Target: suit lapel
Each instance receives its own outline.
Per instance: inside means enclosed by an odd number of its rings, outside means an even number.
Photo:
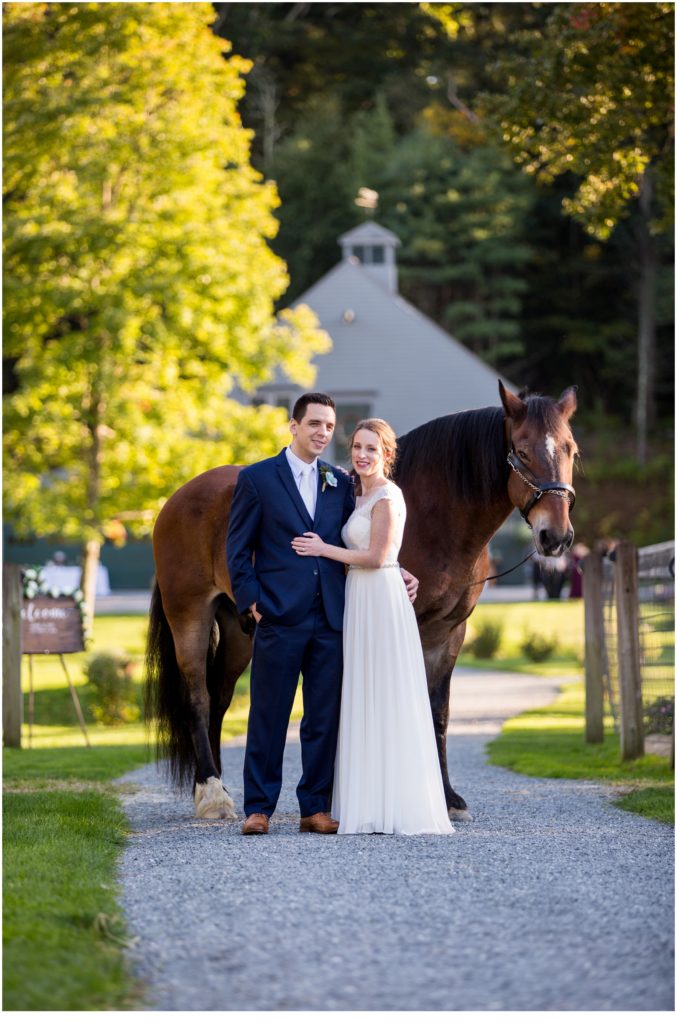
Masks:
[[[322,490],[323,481],[320,468],[328,464],[322,463],[318,458],[317,469],[317,489],[315,509],[315,514],[313,524],[313,531],[318,533],[318,524],[321,517],[324,501],[324,494]]]
[[[321,470],[329,471],[335,474],[330,464],[318,460],[317,468],[318,470],[318,484],[313,531],[319,532],[318,525],[325,508],[330,501],[332,492],[336,492],[338,484],[333,487],[327,484],[323,492],[323,482]]]
[[[307,527],[308,530],[312,530],[313,526],[307,509],[302,499],[295,481],[284,450],[284,448],[275,460],[278,473],[284,486]],[[316,517],[317,515],[317,503],[316,505]]]

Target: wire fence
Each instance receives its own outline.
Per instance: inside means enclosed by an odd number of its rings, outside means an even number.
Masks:
[[[672,733],[674,712],[675,670],[675,622],[674,541],[638,550],[638,592],[637,596],[642,700],[645,733]],[[613,718],[615,730],[620,731],[620,705],[616,592],[613,551],[603,559],[602,592],[604,625],[603,682],[606,701]]]
[[[617,617],[615,593],[615,576],[614,565],[608,556],[603,559],[602,566],[602,599],[604,630],[604,642],[602,652],[603,677],[604,695],[613,719],[615,731],[620,732],[620,692],[617,637]]]

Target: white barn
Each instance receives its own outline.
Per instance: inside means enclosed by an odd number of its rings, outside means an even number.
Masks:
[[[386,419],[400,435],[429,420],[457,411],[499,404],[497,373],[397,293],[396,250],[400,243],[396,235],[374,222],[367,222],[339,237],[343,259],[296,301],[313,308],[324,330],[331,336],[333,347],[329,353],[316,357],[317,379],[312,389],[329,393],[337,403],[337,429],[334,445],[327,457],[343,465],[347,462],[346,441],[357,419],[372,415]],[[279,375],[275,381],[259,389],[256,399],[291,409],[294,401],[305,389]]]

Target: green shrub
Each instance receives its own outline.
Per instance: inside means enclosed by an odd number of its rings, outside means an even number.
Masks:
[[[128,656],[119,652],[110,651],[100,653],[92,657],[86,665],[86,674],[88,682],[96,693],[89,703],[94,718],[103,724],[112,726],[125,724],[137,720],[140,715],[140,709],[138,705],[132,675],[132,663]]]
[[[536,664],[548,660],[557,649],[557,641],[555,637],[547,637],[534,631],[527,629],[524,634],[524,638],[521,644],[520,648],[525,657]]]
[[[475,635],[469,645],[470,652],[477,658],[488,659],[492,659],[497,653],[501,644],[503,632],[503,626],[498,622],[494,620],[487,620],[477,627]]]
[[[643,708],[644,726],[645,734],[662,734],[671,735],[673,730],[674,714],[674,696],[664,696],[657,699]]]

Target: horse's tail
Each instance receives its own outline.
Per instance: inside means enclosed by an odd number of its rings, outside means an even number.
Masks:
[[[152,594],[145,664],[144,711],[146,721],[149,726],[155,720],[157,731],[157,753],[159,758],[167,759],[167,772],[176,786],[183,787],[192,784],[195,770],[195,755],[189,724],[191,720],[187,687],[178,665],[172,633],[163,608],[161,593],[156,581]]]

